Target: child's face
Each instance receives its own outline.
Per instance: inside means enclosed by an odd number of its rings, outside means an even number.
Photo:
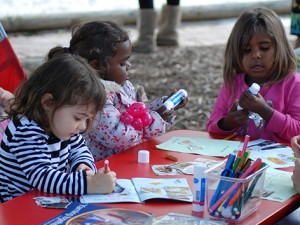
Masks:
[[[75,105],[77,106],[65,106],[55,111],[54,114],[53,119],[49,118],[50,124],[50,128],[54,135],[59,138],[63,140],[68,140],[72,136],[86,130],[87,124],[88,119],[90,119],[95,115],[94,110],[94,106],[88,105],[90,106],[81,106]],[[51,117],[52,113],[51,114],[50,112],[49,117]]]
[[[117,45],[117,50],[116,55],[112,58],[109,71],[108,72],[104,79],[112,81],[114,81],[122,86],[129,77],[130,73],[129,71],[131,67],[131,65],[128,60],[130,59],[132,49],[131,42],[128,40]]]
[[[269,35],[265,34],[255,34],[250,40],[245,50],[244,48],[242,59],[242,63],[244,71],[250,80],[251,83],[256,82],[254,83],[262,84],[266,82],[271,75],[271,71],[274,63],[276,50],[275,49],[274,43]]]

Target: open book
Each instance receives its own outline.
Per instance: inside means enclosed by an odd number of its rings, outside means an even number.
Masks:
[[[133,178],[131,179],[117,179],[115,188],[113,192],[109,194],[91,194],[83,195],[79,198],[81,203],[105,203],[128,202],[132,202],[141,203],[147,200],[152,199],[166,199],[182,201],[187,202],[192,202],[193,196],[189,186],[185,178],[162,178],[158,179],[152,178]]]

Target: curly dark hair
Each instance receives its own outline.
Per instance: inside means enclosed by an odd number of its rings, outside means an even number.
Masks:
[[[111,60],[116,54],[118,44],[130,40],[128,32],[115,22],[111,21],[92,21],[94,22],[89,22],[82,25],[76,25],[73,29],[72,34],[72,38],[70,41],[70,45],[67,51],[72,54],[76,54],[84,58],[92,65],[92,61],[96,61],[97,65],[97,69],[99,77],[103,78],[107,73],[109,69]],[[48,59],[49,59],[58,54],[65,53],[67,49],[59,46],[50,50],[48,55]]]

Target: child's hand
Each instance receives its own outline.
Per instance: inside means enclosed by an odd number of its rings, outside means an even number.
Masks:
[[[94,176],[94,172],[91,168],[84,164],[80,164],[77,168],[76,170],[79,171],[77,170],[82,170],[86,171],[87,176]]]
[[[148,99],[145,92],[144,87],[142,86],[137,85],[136,90],[136,94],[137,102],[144,102],[148,101]]]
[[[293,182],[293,184],[298,194],[299,193],[300,195],[300,159],[296,159],[295,162],[295,166],[293,172],[293,174],[291,178]]]
[[[175,108],[175,110],[179,109],[183,107],[187,104],[188,100],[188,98],[187,97],[183,97],[181,101]]]
[[[3,106],[6,112],[9,112],[11,104],[11,101],[14,97],[14,95],[10,92],[6,90],[5,90],[2,88],[0,88],[0,102]]]
[[[240,127],[246,123],[248,119],[248,114],[250,113],[246,110],[245,109],[241,110],[237,110],[238,100],[236,100],[227,115],[221,120],[218,123],[219,128],[223,130],[232,130],[236,128]]]
[[[269,121],[272,115],[274,110],[265,100],[259,92],[256,96],[252,95],[249,91],[244,91],[240,97],[239,102],[239,103],[242,108],[252,112],[254,112],[258,114],[267,122]]]
[[[294,153],[294,155],[296,158],[300,158],[300,136],[295,136],[291,138],[291,143],[292,149]]]
[[[107,194],[112,192],[115,186],[116,174],[116,173],[111,171],[107,173],[103,173],[103,168],[101,169],[99,169],[95,175],[91,177],[87,177],[87,183],[88,181],[87,188],[87,193],[90,194],[97,194],[95,193],[102,194]]]
[[[175,110],[179,109],[183,107],[187,104],[188,100],[188,98],[184,96],[181,101],[177,106],[175,106],[174,110]],[[164,102],[177,92],[177,89],[173,89],[171,93],[169,95],[164,101]]]
[[[161,106],[160,108],[155,111],[161,116],[163,120],[168,121],[170,121],[174,115],[175,113],[174,109],[168,111],[165,107],[166,106]]]
[[[164,105],[160,107],[160,108],[156,110],[157,114],[158,112],[162,118],[166,121],[167,121],[171,120],[175,113],[175,110],[179,109],[183,107],[187,104],[188,100],[188,98],[187,97],[183,97],[181,101],[178,105],[174,107],[174,109],[169,110],[168,111]],[[177,91],[175,88],[169,95],[167,98],[165,98],[164,102],[168,100],[171,96],[175,94]]]

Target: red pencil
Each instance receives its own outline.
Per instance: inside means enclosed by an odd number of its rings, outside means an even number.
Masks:
[[[104,165],[104,173],[108,173],[109,171],[109,167],[108,164],[109,166],[109,161],[107,160],[105,160]]]

